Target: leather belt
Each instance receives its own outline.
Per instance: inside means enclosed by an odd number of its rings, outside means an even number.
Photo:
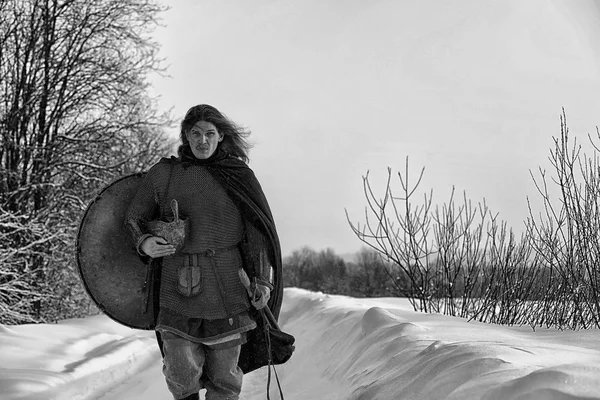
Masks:
[[[200,252],[185,254],[188,258],[190,265],[196,265],[197,261],[193,258],[202,257],[211,258],[218,254],[225,253],[239,248],[239,243],[229,246],[221,248],[212,249],[212,248],[199,251]]]

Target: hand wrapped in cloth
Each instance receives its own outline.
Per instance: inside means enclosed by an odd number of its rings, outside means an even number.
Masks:
[[[253,296],[251,302],[254,307],[258,310],[264,308],[267,304],[270,297],[271,288],[257,281],[254,286],[254,291]]]
[[[239,273],[240,279],[246,288],[251,301],[251,304],[258,310],[266,307],[269,300],[271,291],[273,287],[271,283],[255,277],[252,283],[244,270],[240,268]],[[272,268],[264,251],[261,251],[260,256],[260,275],[271,281],[272,279]]]

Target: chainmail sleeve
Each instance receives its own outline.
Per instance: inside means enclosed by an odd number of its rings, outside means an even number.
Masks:
[[[146,222],[157,219],[160,215],[160,207],[161,201],[164,195],[164,188],[168,183],[168,166],[164,163],[158,163],[151,168],[145,176],[141,183],[135,196],[129,206],[124,223],[125,230],[129,235],[140,255],[144,255],[140,249],[142,242],[148,237],[152,236],[146,230]]]

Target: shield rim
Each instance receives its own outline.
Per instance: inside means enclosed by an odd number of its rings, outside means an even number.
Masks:
[[[79,277],[82,282],[86,292],[100,311],[111,319],[120,324],[134,329],[147,330],[153,330],[154,326],[151,324],[147,326],[142,326],[134,325],[118,318],[107,312],[106,307],[97,300],[92,294],[87,282],[84,278],[84,275],[82,270],[80,256],[81,252],[80,237],[83,226],[87,216],[91,209],[101,196],[114,185],[121,181],[134,177],[141,178],[145,175],[145,172],[139,172],[124,176],[111,182],[102,189],[87,206],[79,224],[75,245],[76,247],[76,260]]]

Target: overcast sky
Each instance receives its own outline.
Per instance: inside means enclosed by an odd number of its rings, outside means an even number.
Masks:
[[[354,252],[362,246],[346,223],[345,208],[356,222],[364,221],[362,178],[368,169],[376,190],[382,195],[388,167],[402,172],[408,155],[415,179],[421,167],[426,167],[421,193],[434,189],[434,205],[446,203],[453,185],[476,203],[484,198],[491,209],[519,231],[527,214],[526,196],[536,196],[529,170],[550,167],[547,159],[553,136],[560,135],[560,112],[564,106],[572,133],[584,139],[600,125],[600,6],[592,0],[496,0],[426,1],[292,0],[178,0],[164,16],[163,25],[156,34],[170,77],[153,79],[155,93],[161,95],[161,108],[172,108],[179,119],[192,104],[209,103],[252,132],[251,164],[270,202],[282,242],[284,256],[306,244],[317,250],[331,247],[338,253]],[[401,190],[397,178],[392,187]]]

